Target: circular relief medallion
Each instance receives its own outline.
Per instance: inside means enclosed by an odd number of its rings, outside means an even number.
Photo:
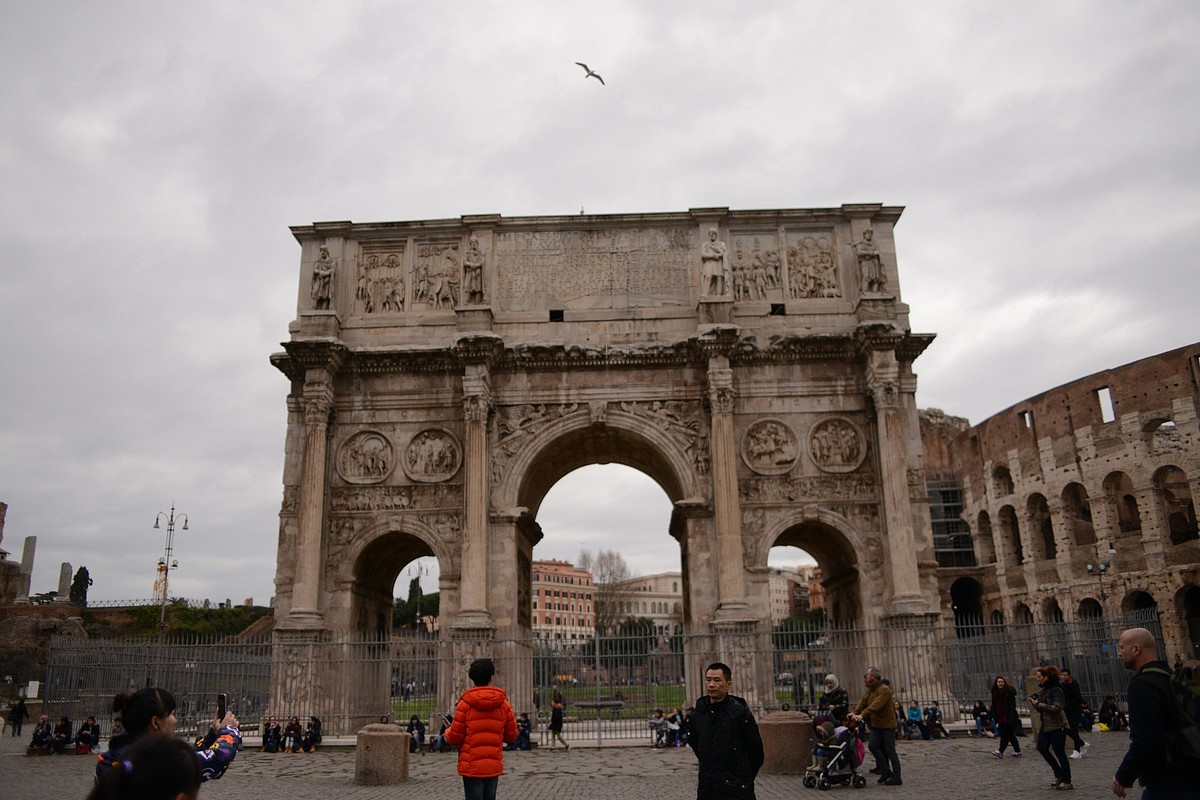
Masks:
[[[336,464],[338,472],[345,481],[352,484],[373,484],[381,482],[387,478],[394,466],[394,452],[391,444],[385,435],[377,431],[362,431],[349,438],[341,447],[337,455]]]
[[[799,443],[793,431],[782,421],[775,419],[763,419],[751,425],[742,439],[741,448],[741,455],[747,466],[756,473],[764,475],[778,475],[787,473],[795,464],[799,454]]]
[[[458,470],[461,464],[461,449],[457,441],[450,432],[439,428],[429,428],[419,432],[412,438],[404,452],[403,469],[410,479],[419,482],[439,482],[451,478]]]
[[[809,454],[814,464],[823,471],[834,473],[846,473],[857,469],[867,455],[864,438],[854,423],[843,417],[830,417],[817,422],[812,428],[809,435]]]

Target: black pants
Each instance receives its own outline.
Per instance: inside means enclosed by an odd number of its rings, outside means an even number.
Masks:
[[[1079,733],[1082,717],[1080,711],[1066,712],[1069,727],[1068,734],[1073,741],[1075,750],[1081,750],[1085,744]]]
[[[1037,741],[1037,749],[1052,768],[1055,778],[1065,783],[1072,783],[1070,763],[1065,751],[1065,744],[1067,732],[1064,728],[1053,731],[1043,731],[1039,733]]]
[[[1003,753],[1007,745],[1011,743],[1014,753],[1021,753],[1019,741],[1015,734],[1013,724],[1005,723],[998,723],[999,735],[1000,742],[998,748],[999,752]]]
[[[869,734],[868,748],[874,757],[882,776],[892,775],[898,778],[902,775],[895,744],[896,736],[896,729],[872,729]]]

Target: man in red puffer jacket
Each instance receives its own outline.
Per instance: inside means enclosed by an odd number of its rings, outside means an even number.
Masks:
[[[469,666],[468,676],[475,686],[464,692],[457,705],[450,728],[446,730],[445,738],[450,744],[459,747],[458,772],[462,775],[466,800],[495,800],[499,776],[503,773],[503,745],[517,740],[517,726],[515,717],[504,690],[490,685],[496,668],[490,659],[478,659]]]

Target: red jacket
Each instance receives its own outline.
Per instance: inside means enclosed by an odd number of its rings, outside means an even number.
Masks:
[[[503,744],[516,741],[517,726],[514,714],[503,689],[492,686],[477,686],[464,692],[456,708],[451,726],[446,732],[446,740],[451,744],[459,747],[458,771],[461,776],[476,778],[497,777],[503,773]]]

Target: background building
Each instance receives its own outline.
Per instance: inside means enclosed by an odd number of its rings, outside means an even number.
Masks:
[[[613,585],[626,613],[621,618],[645,618],[652,621],[657,635],[667,637],[681,633],[683,629],[682,572],[665,572],[633,578]]]
[[[594,594],[591,573],[578,569],[568,562],[556,560],[537,560],[532,562],[532,628],[538,638],[562,641],[589,639],[594,635]]]
[[[957,621],[976,620],[993,627],[1096,619],[1140,609],[1157,611],[1168,653],[1200,657],[1200,541],[1194,499],[1200,491],[1200,347],[1199,343],[1081,378],[1025,400],[975,425],[935,410],[921,411],[920,419],[943,613]]]

